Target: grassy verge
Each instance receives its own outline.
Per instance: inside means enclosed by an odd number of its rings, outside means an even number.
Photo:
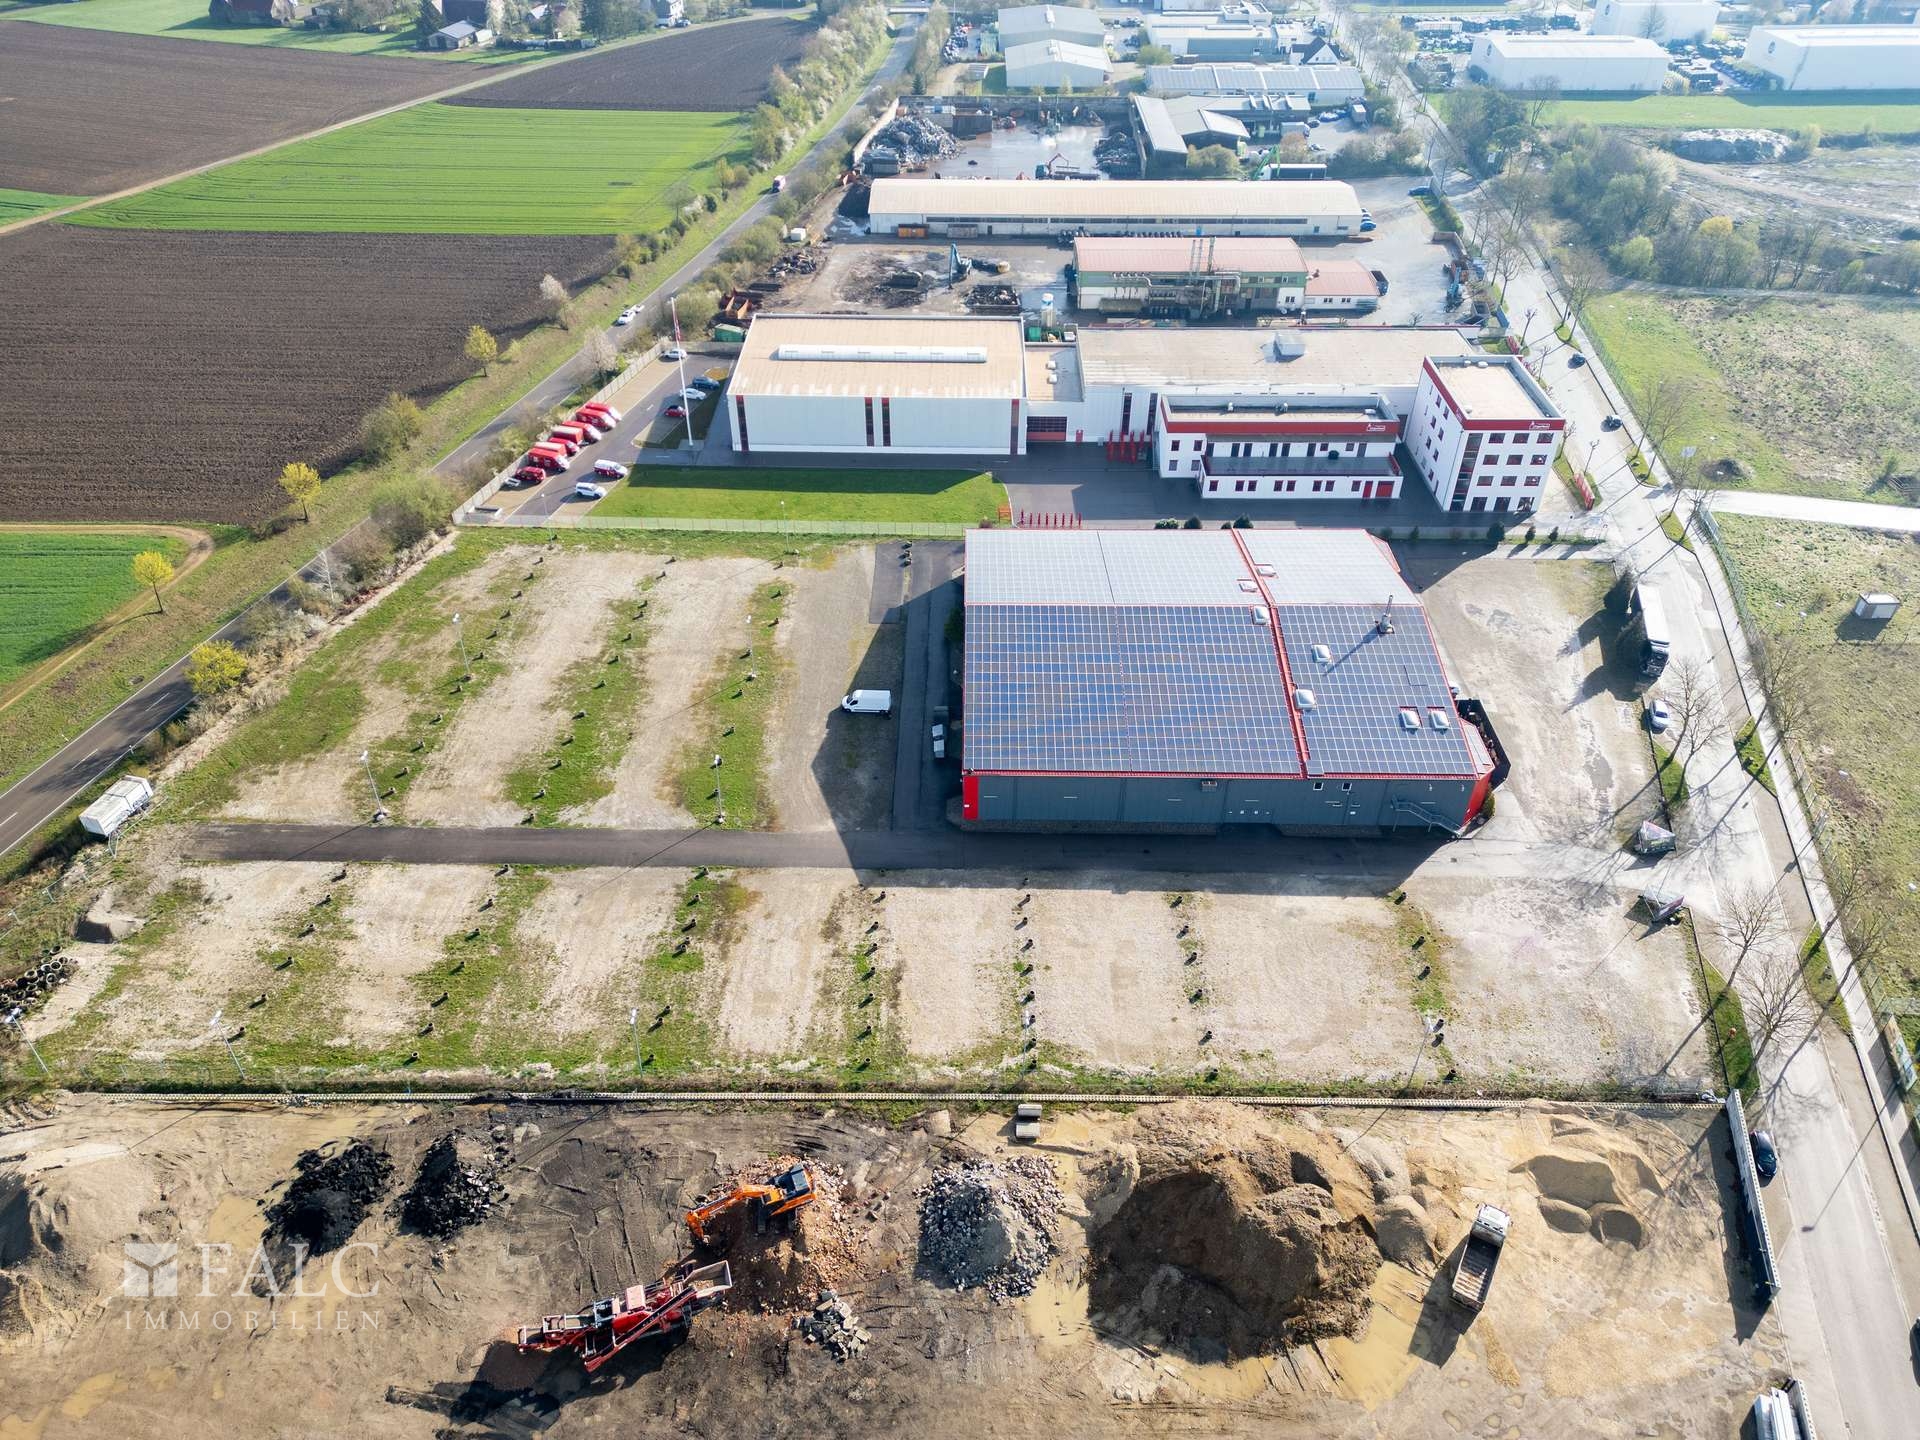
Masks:
[[[1850,1018],[1820,927],[1816,924],[1811,927],[1801,949],[1801,971],[1810,995],[1821,1011],[1845,1029],[1850,1026]]]
[[[773,633],[784,613],[788,590],[785,581],[775,581],[756,589],[750,605],[750,644],[726,657],[718,681],[698,704],[710,738],[690,744],[680,761],[677,782],[681,803],[689,813],[729,829],[753,829],[769,824],[772,817],[763,784],[766,729],[783,666],[774,647]]]
[[[1673,752],[1656,740],[1651,740],[1651,746],[1654,756],[1656,776],[1659,782],[1664,802],[1670,817],[1688,802],[1689,792],[1683,764]]]
[[[1762,785],[1771,794],[1777,794],[1776,784],[1757,732],[1757,722],[1750,718],[1736,735],[1735,742],[1736,752],[1743,770]]]
[[[965,470],[870,470],[758,469],[636,466],[628,482],[618,486],[594,510],[595,516],[777,520],[844,520],[973,524],[995,519],[1006,502],[1005,488],[990,473]]]
[[[644,1084],[676,1074],[709,1072],[716,1057],[715,1041],[699,1004],[702,977],[708,966],[724,964],[732,942],[732,922],[745,903],[745,890],[726,872],[712,872],[703,867],[690,874],[667,930],[657,938],[645,963],[645,982],[639,1008],[639,1073]]]
[[[1444,195],[1428,194],[1417,197],[1418,203],[1427,215],[1435,230],[1464,234],[1464,227],[1458,214]]]
[[[1450,940],[1402,890],[1393,893],[1396,934],[1406,953],[1412,1004],[1424,1023],[1442,1020],[1452,1013],[1448,987],[1447,951]],[[1456,1074],[1456,1063],[1441,1031],[1431,1041],[1423,1040],[1423,1054],[1433,1069],[1427,1078],[1448,1079]]]
[[[1694,549],[1691,537],[1686,526],[1676,514],[1669,512],[1661,516],[1660,527],[1664,535],[1674,544],[1690,552]]]
[[[1859,92],[1794,92],[1697,95],[1674,95],[1558,100],[1549,107],[1548,124],[1582,121],[1603,126],[1625,126],[1659,129],[1711,127],[1760,128],[1803,128],[1815,125],[1828,134],[1854,133],[1872,129],[1889,135],[1920,131],[1920,90],[1886,91],[1864,101]]]
[[[1741,1000],[1717,970],[1704,958],[1690,918],[1681,921],[1694,960],[1703,1012],[1703,1023],[1708,1029],[1726,1094],[1738,1089],[1745,1101],[1752,1102],[1758,1097],[1759,1082]]]

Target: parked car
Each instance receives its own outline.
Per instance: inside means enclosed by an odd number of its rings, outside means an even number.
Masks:
[[[511,488],[517,488],[540,485],[547,477],[547,471],[538,465],[524,465],[513,472],[506,484]]]
[[[840,708],[848,713],[890,715],[892,707],[892,695],[890,690],[855,690],[843,698]]]
[[[722,387],[722,382],[703,375],[695,378],[689,382],[690,388],[703,394],[718,392]]]
[[[614,323],[618,326],[626,326],[631,324],[638,316],[640,312],[640,307],[635,305],[624,308],[616,317]]]
[[[933,758],[937,760],[946,758],[947,749],[946,738],[946,725],[937,723],[931,726],[931,749]]]
[[[1756,1130],[1750,1133],[1750,1143],[1755,1167],[1762,1181],[1771,1181],[1778,1172],[1778,1157],[1776,1148],[1766,1131]]]
[[[595,462],[593,470],[596,475],[617,480],[626,478],[628,474],[628,467],[616,461],[604,459]]]
[[[706,397],[700,389],[693,388],[690,383],[689,388],[679,391],[678,399],[688,406],[693,406],[702,402]]]
[[[667,406],[662,413],[666,419],[684,419],[687,414],[686,408],[678,403],[672,403]]]
[[[1582,354],[1578,352],[1573,352],[1569,357],[1568,364],[1569,368],[1576,369],[1584,367],[1587,363],[1586,357]]]
[[[576,483],[574,487],[574,494],[576,498],[592,500],[603,500],[608,493],[604,486],[588,481],[583,480]]]
[[[1648,727],[1653,733],[1664,733],[1669,727],[1672,721],[1672,713],[1670,707],[1662,700],[1654,698],[1648,700],[1646,706],[1646,716]]]
[[[686,350],[678,345],[672,345],[663,348],[661,352],[662,358],[669,361],[683,361],[688,358]]]
[[[1622,428],[1624,423],[1618,415],[1610,413],[1602,420],[1602,429],[1608,431],[1616,431]]]
[[[1430,196],[1433,192],[1432,184],[1421,184],[1411,187],[1407,192],[1410,197],[1421,197]]]

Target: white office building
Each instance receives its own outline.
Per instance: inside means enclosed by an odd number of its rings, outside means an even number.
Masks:
[[[1111,76],[1111,62],[1105,49],[1058,41],[1044,41],[1015,45],[1005,51],[1005,84],[1009,91],[1037,90],[1056,91],[1065,88],[1089,90],[1106,84]]]
[[[1710,37],[1716,25],[1720,7],[1716,0],[1600,0],[1594,9],[1591,30],[1594,35],[1621,35],[1648,38],[1659,42],[1696,41]]]
[[[1653,40],[1630,35],[1527,35],[1500,33],[1477,36],[1469,60],[1469,74],[1498,89],[1518,92],[1550,85],[1563,93],[1658,93],[1663,89],[1670,64],[1669,52]]]
[[[1800,27],[1758,26],[1749,35],[1743,60],[1777,78],[1780,88],[1791,91],[1882,90],[1920,88],[1920,26],[1916,25],[1829,25]]]
[[[1531,512],[1547,485],[1567,423],[1516,357],[1430,357],[1422,364],[1420,386],[1401,438],[1436,501],[1453,512]]]

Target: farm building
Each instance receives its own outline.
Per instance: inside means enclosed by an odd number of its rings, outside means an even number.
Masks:
[[[1105,49],[1059,41],[1040,41],[1012,46],[1005,51],[1005,83],[1008,90],[1058,90],[1065,86],[1075,90],[1086,90],[1106,84],[1111,75],[1111,62]]]
[[[875,180],[870,193],[870,229],[874,235],[950,235],[956,238],[1100,233],[1123,234],[1350,236],[1359,234],[1362,208],[1350,184],[1334,181],[1270,184],[1223,181],[1118,180],[1037,182],[943,178],[892,177]]]
[[[1309,269],[1297,244],[1283,237],[1225,237],[1205,240],[1177,237],[1086,237],[1074,240],[1074,301],[1076,308],[1122,314],[1170,315],[1190,319],[1299,311],[1305,297]]]
[[[1716,0],[1600,0],[1593,11],[1592,34],[1637,36],[1659,41],[1696,41],[1710,36],[1716,25],[1720,8]]]
[[[1268,329],[1081,329],[1072,343],[1024,343],[1017,318],[761,314],[752,323],[728,393],[731,447],[740,452],[820,454],[1022,455],[1049,444],[1099,444],[1150,460],[1159,476],[1188,481],[1198,499],[1392,501],[1403,494],[1404,452],[1440,502],[1462,510],[1530,512],[1538,502],[1565,422],[1515,360],[1480,353],[1456,330],[1380,327]],[[1153,245],[1152,253],[1110,249],[1099,256],[1104,297],[1161,296],[1167,305],[1197,303],[1243,273],[1306,298],[1313,270],[1266,269],[1301,263],[1277,248],[1257,256],[1214,246],[1217,272],[1164,270],[1157,290],[1134,265],[1177,267],[1176,241],[1109,241],[1115,247]]]
[[[454,50],[468,48],[485,48],[493,43],[495,36],[491,30],[479,28],[468,22],[461,21],[446,26],[429,36],[426,43],[429,48],[440,50]]]
[[[1003,8],[998,11],[996,26],[999,47],[1003,53],[1022,45],[1051,42],[1059,42],[1105,50],[1105,26],[1092,10],[1063,4]]]
[[[1237,64],[1152,65],[1146,68],[1147,89],[1156,95],[1245,96],[1303,96],[1310,107],[1339,106],[1365,98],[1365,85],[1357,70],[1345,64],[1310,66]]]
[[[1920,25],[1827,25],[1802,27],[1756,26],[1749,36],[1742,60],[1774,77],[1783,90],[1800,91],[1908,89],[1920,84]]]
[[[300,23],[313,13],[314,6],[301,0],[214,0],[209,9],[209,17],[216,22],[239,25],[290,26]]]
[[[1312,833],[1466,828],[1506,773],[1504,754],[1479,704],[1457,700],[1423,609],[1384,543],[1361,530],[1077,531],[975,530],[966,543],[962,820],[987,826],[1127,829],[1264,825]]]
[[[1552,85],[1563,93],[1659,93],[1664,85],[1670,62],[1669,54],[1654,40],[1628,35],[1528,35],[1493,33],[1476,36],[1469,61],[1469,75],[1501,90],[1518,91]]]

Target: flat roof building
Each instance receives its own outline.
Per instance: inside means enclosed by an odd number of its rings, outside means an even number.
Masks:
[[[1105,26],[1091,9],[1065,5],[1037,5],[1004,8],[998,11],[996,25],[999,47],[1004,52],[1018,45],[1058,41],[1105,49]]]
[[[1594,9],[1591,29],[1593,34],[1639,36],[1659,42],[1694,41],[1710,37],[1717,23],[1720,7],[1717,0],[1599,0]]]
[[[1749,36],[1742,60],[1774,76],[1783,90],[1800,91],[1909,89],[1920,87],[1920,25],[1825,25],[1800,27],[1756,26]]]
[[[1085,237],[1076,238],[1073,291],[1076,308],[1115,314],[1140,314],[1195,319],[1299,311],[1304,300],[1308,268],[1297,243],[1282,237],[1225,237],[1201,240],[1178,237]]]
[[[1476,702],[1457,702],[1424,611],[1385,545],[1362,530],[1204,531],[1200,532],[976,530],[966,548],[961,819],[988,826],[1126,829],[1261,824],[1296,830],[1466,829],[1506,770],[1500,745]]]
[[[1280,96],[1304,96],[1312,107],[1337,106],[1364,99],[1366,87],[1357,69],[1347,65],[1174,64],[1146,66],[1147,89],[1157,95]]]
[[[1362,208],[1351,185],[1336,181],[1265,183],[1219,180],[1006,181],[947,178],[890,177],[875,180],[870,193],[870,228],[873,234],[950,235],[957,238],[1095,233],[1131,234],[1343,236],[1359,234]]]
[[[1475,37],[1468,71],[1496,89],[1517,91],[1552,85],[1563,93],[1659,93],[1663,88],[1670,64],[1669,52],[1652,40],[1636,35],[1529,35],[1490,33]]]

